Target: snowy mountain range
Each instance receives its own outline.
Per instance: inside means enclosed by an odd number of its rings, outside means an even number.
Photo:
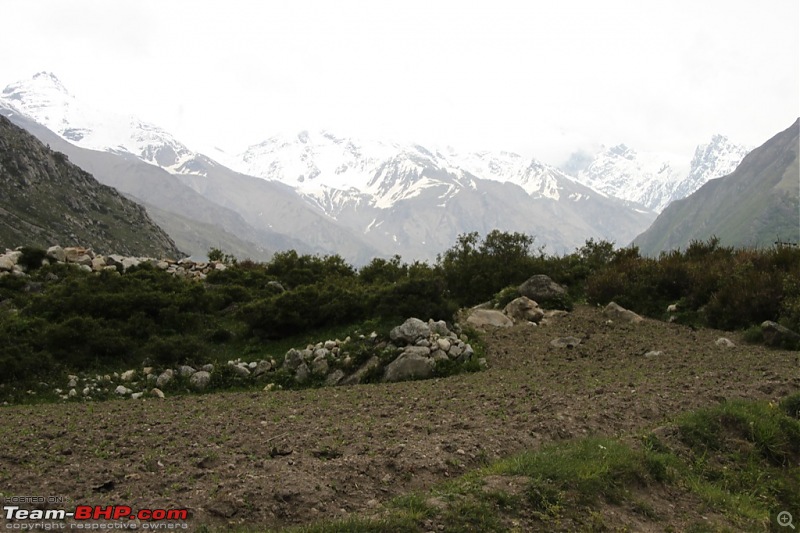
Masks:
[[[265,246],[295,245],[303,251],[340,254],[357,263],[375,255],[401,254],[405,259],[431,259],[454,243],[457,235],[469,231],[487,232],[496,229],[530,233],[551,252],[571,251],[589,238],[612,240],[623,246],[649,226],[658,211],[681,194],[686,195],[733,164],[742,150],[718,135],[708,146],[699,147],[687,172],[657,154],[639,154],[623,145],[572,161],[573,176],[553,166],[509,152],[460,153],[454,149],[434,150],[418,145],[346,138],[324,131],[272,137],[236,155],[214,153],[212,157],[193,151],[162,129],[129,116],[97,110],[71,95],[53,74],[37,73],[33,78],[6,86],[0,97],[0,109],[7,115],[41,125],[76,147],[140,161],[166,172],[176,181],[204,199],[205,211],[209,202],[240,217],[255,233],[246,237]],[[158,180],[146,190],[118,172],[106,177],[114,186],[168,213],[179,209],[153,190]],[[179,215],[192,217],[192,203],[184,201]],[[241,236],[241,226],[230,223],[225,230]],[[195,248],[186,251],[198,256],[205,251]],[[86,153],[81,154],[91,166],[94,160]],[[197,239],[197,246],[206,246],[206,240]],[[101,172],[109,166],[95,165]]]
[[[673,201],[686,197],[710,180],[730,174],[750,150],[733,143],[725,136],[715,135],[708,144],[698,146],[690,163],[677,155],[664,153],[640,153],[623,144],[608,148],[604,147],[591,156],[575,154],[568,164],[573,174],[581,183],[611,196],[635,202],[659,213]]]

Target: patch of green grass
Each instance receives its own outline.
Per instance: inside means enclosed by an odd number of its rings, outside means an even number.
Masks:
[[[689,448],[682,477],[687,486],[707,503],[733,519],[751,524],[767,524],[781,511],[800,512],[800,422],[788,415],[783,407],[795,404],[798,394],[785,399],[780,408],[771,403],[738,401],[724,403],[709,409],[699,410],[681,417],[677,423],[682,443]]]
[[[616,440],[594,437],[548,446],[538,451],[524,453],[496,464],[490,469],[499,474],[528,476],[534,479],[536,498],[543,498],[548,505],[557,499],[552,495],[557,491],[575,493],[583,503],[590,503],[598,497],[603,497],[613,502],[619,502],[631,486],[639,486],[645,484],[649,476],[644,454]]]

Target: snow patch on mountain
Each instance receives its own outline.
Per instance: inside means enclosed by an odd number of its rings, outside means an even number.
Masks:
[[[671,202],[686,197],[709,180],[723,176],[733,171],[749,150],[730,142],[726,137],[716,134],[709,144],[699,145],[690,164],[685,158],[674,154],[654,152],[638,152],[623,144],[608,148],[603,147],[590,158],[586,153],[576,152],[565,164],[581,183],[611,196],[635,202],[659,213]]]
[[[41,72],[29,79],[9,85],[0,93],[0,100],[10,109],[30,118],[54,132],[66,140],[80,147],[95,150],[131,154],[144,161],[175,173],[185,172],[187,164],[197,155],[162,129],[133,117],[100,110],[79,101],[71,95],[57,77],[51,73]]]
[[[622,144],[608,148],[604,147],[594,155],[590,163],[576,174],[577,180],[589,187],[614,197],[638,203],[652,210],[660,211],[670,202],[674,186],[688,173],[688,166],[682,163],[680,156],[662,153],[640,153],[625,145]]]
[[[747,147],[733,143],[724,135],[714,135],[709,143],[698,146],[693,157],[690,170],[687,176],[676,188],[673,200],[687,197],[711,179],[715,179],[731,174],[751,150]]]

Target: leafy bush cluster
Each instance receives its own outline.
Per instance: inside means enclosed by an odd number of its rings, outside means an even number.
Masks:
[[[384,322],[412,317],[451,320],[456,309],[490,300],[501,306],[518,295],[516,287],[534,274],[545,274],[569,288],[569,307],[574,299],[603,305],[612,300],[641,314],[664,319],[667,305],[678,302],[682,321],[732,330],[779,318],[790,329],[800,330],[800,250],[785,247],[762,250],[736,250],[719,246],[719,241],[695,242],[685,251],[666,254],[657,259],[641,257],[636,248],[614,250],[612,243],[590,241],[570,255],[552,256],[532,248],[533,238],[523,234],[493,231],[481,239],[476,232],[464,235],[432,265],[422,262],[404,263],[398,255],[390,259],[377,258],[357,270],[340,257],[303,255],[293,251],[278,253],[267,264],[236,260],[218,250],[211,251],[230,266],[225,270],[214,270],[203,283],[180,279],[146,264],[119,275],[113,272],[89,273],[64,265],[42,265],[43,251],[25,248],[22,261],[30,276],[0,276],[0,337],[5,341],[0,357],[0,383],[39,376],[56,369],[80,370],[147,363],[161,365],[204,362],[258,351],[263,342],[371,320]]]
[[[635,248],[614,252],[605,263],[587,278],[586,293],[588,301],[599,304],[605,304],[612,300],[625,307],[654,318],[665,318],[668,305],[677,303],[679,311],[677,317],[681,322],[730,330],[741,329],[769,320],[775,320],[794,330],[800,330],[800,249],[785,246],[759,250],[737,249],[720,246],[717,238],[703,242],[695,241],[684,251],[675,251],[661,255],[658,259],[641,257]]]

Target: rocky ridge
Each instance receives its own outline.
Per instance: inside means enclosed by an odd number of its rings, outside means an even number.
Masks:
[[[93,176],[72,163],[65,154],[52,150],[26,131],[0,116],[0,246],[15,246],[23,243],[43,247],[55,243],[85,243],[102,252],[113,250],[129,254],[152,254],[178,257],[183,256],[170,237],[152,221],[143,207],[123,196],[113,188],[99,183]]]

